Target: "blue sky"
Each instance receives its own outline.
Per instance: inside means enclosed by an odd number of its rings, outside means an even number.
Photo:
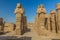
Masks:
[[[30,22],[34,22],[34,19],[37,14],[36,13],[36,12],[38,5],[43,4],[46,9],[46,12],[47,14],[50,13],[50,10],[55,10],[56,8],[56,4],[59,3],[60,3],[60,0],[0,0],[0,17],[2,17],[3,18],[5,22],[15,23],[16,21],[16,20],[15,16],[14,11],[16,7],[17,2],[18,3],[21,3],[25,11],[25,15],[27,16],[27,21]]]

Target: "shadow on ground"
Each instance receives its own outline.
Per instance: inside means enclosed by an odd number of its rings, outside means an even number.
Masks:
[[[18,38],[15,36],[0,36],[0,40],[31,40],[31,37],[25,37],[27,36]]]
[[[28,27],[25,31],[25,33],[30,32],[31,32],[31,29],[29,28]]]

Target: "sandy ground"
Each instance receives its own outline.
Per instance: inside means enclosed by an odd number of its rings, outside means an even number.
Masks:
[[[51,40],[56,39],[60,39],[60,36],[53,35],[51,36],[41,36],[36,33],[34,29],[34,27],[27,27],[31,30],[25,33],[23,34],[25,35],[15,35],[15,31],[8,33],[4,35],[2,35],[0,36],[0,40],[13,40],[11,39],[16,40]]]

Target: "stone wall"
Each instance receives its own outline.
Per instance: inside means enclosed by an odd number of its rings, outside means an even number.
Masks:
[[[5,23],[4,26],[4,33],[6,33],[14,31],[14,24],[12,23]]]

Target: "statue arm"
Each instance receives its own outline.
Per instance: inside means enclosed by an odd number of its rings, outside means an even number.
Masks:
[[[22,8],[21,7],[20,13],[23,14],[24,13],[24,9]]]

